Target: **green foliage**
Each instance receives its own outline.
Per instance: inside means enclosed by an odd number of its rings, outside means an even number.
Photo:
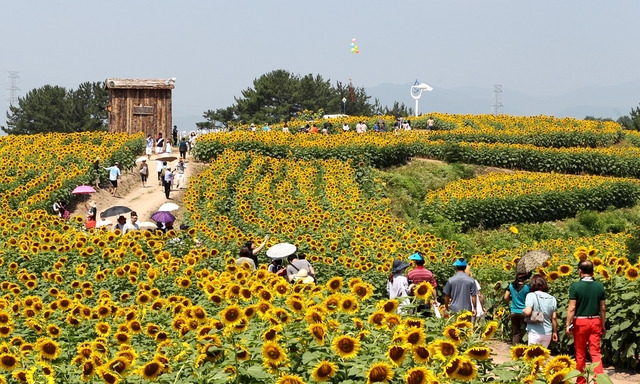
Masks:
[[[5,132],[9,134],[29,134],[53,132],[72,132],[105,130],[107,116],[106,112],[107,98],[107,92],[100,82],[96,83],[85,82],[76,90],[67,90],[63,87],[47,85],[40,88],[31,90],[24,98],[18,98],[18,106],[10,106],[7,116],[7,127],[0,127]]]
[[[235,98],[235,105],[213,111],[208,109],[203,115],[210,124],[216,121],[236,123],[257,123],[255,124],[285,122],[297,117],[305,110],[317,111],[322,110],[332,113],[338,113],[343,111],[342,98],[347,99],[346,105],[347,113],[351,115],[367,115],[373,113],[373,108],[363,87],[352,87],[338,82],[335,87],[331,86],[330,81],[324,79],[319,75],[314,76],[310,74],[303,76],[293,74],[285,70],[280,69],[265,74],[253,81],[253,87],[241,91],[243,97]]]
[[[640,196],[640,186],[630,182],[609,182],[593,188],[562,191],[552,191],[540,194],[524,195],[505,198],[492,197],[488,198],[472,198],[460,200],[451,200],[444,206],[437,201],[424,207],[423,220],[431,220],[435,211],[452,221],[461,222],[463,231],[474,227],[490,228],[496,228],[504,224],[518,222],[540,222],[557,220],[574,216],[581,210],[594,210],[603,211],[612,206],[617,208],[634,206]],[[624,222],[607,224],[593,221],[592,214],[583,214],[582,219],[585,226],[593,228],[597,232],[605,231],[604,227],[596,229],[595,225],[607,226],[606,230],[611,232],[624,230]]]

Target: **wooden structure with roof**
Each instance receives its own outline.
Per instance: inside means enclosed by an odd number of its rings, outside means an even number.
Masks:
[[[145,137],[150,135],[155,139],[158,133],[162,133],[163,137],[170,140],[171,136],[172,116],[172,91],[175,85],[175,78],[169,79],[133,79],[111,78],[105,80],[105,87],[108,91],[108,124],[110,132],[124,132],[134,134],[144,131]]]

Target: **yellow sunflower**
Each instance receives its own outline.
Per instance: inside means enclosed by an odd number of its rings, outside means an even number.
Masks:
[[[394,375],[393,371],[390,365],[384,362],[383,362],[373,364],[366,374],[367,380],[367,384],[376,383],[389,383],[392,379]]]
[[[486,360],[490,359],[491,355],[491,348],[484,346],[476,346],[468,348],[465,352],[465,354],[471,358],[477,360]]]
[[[516,345],[511,347],[510,350],[510,355],[512,360],[517,360],[521,359],[524,355],[524,354],[527,349],[527,345],[525,345],[519,344],[521,345]]]
[[[548,378],[552,376],[553,374],[563,370],[568,369],[572,370],[576,368],[576,364],[575,360],[571,357],[567,355],[557,355],[559,356],[552,357],[547,363],[543,369],[544,374]]]
[[[443,335],[449,339],[450,340],[457,344],[461,343],[463,339],[463,334],[460,329],[453,324],[446,327],[443,331]]]
[[[413,359],[417,362],[423,364],[427,363],[429,361],[431,354],[429,350],[426,346],[420,345],[416,346],[415,345],[412,349],[413,355]]]
[[[563,384],[567,383],[566,377],[571,371],[571,369],[567,368],[553,373],[547,377],[547,383],[550,384]]]
[[[550,356],[550,351],[546,348],[540,345],[529,345],[525,350],[523,355],[526,361],[531,361],[536,358],[542,356],[546,359]]]
[[[439,381],[432,371],[425,367],[416,367],[409,370],[404,377],[406,384],[435,384],[439,383]]]
[[[425,281],[424,281],[420,283],[414,288],[414,295],[418,298],[427,301],[432,299],[433,295],[433,286],[429,283]]]
[[[557,271],[560,277],[569,276],[573,270],[573,268],[569,265],[567,264],[563,264],[559,266]]]
[[[627,268],[627,269],[625,272],[625,277],[629,280],[634,281],[638,278],[639,274],[639,272],[638,268],[631,266]]]
[[[314,367],[312,371],[312,376],[315,381],[320,382],[328,381],[330,379],[337,373],[338,369],[337,365],[335,363],[325,360],[318,362]]]
[[[325,325],[320,323],[316,323],[314,324],[310,324],[307,328],[307,329],[312,336],[320,345],[324,345],[325,338],[327,331],[327,329]]]
[[[43,338],[38,340],[36,344],[36,349],[40,350],[40,357],[44,360],[53,360],[57,358],[61,354],[62,350],[57,342],[51,339]]]
[[[477,367],[468,357],[460,355],[452,358],[444,367],[444,373],[450,378],[455,380],[470,381],[477,377]]]
[[[389,360],[396,366],[399,367],[404,360],[410,347],[409,343],[404,345],[391,345],[388,349],[386,355]]]
[[[0,355],[0,369],[2,369],[6,371],[11,371],[17,367],[19,362],[19,360],[17,356],[7,353],[3,353],[1,354]]]
[[[155,381],[163,372],[165,367],[162,363],[156,360],[153,360],[143,365],[138,369],[138,373],[146,380]]]
[[[360,349],[360,340],[347,335],[342,335],[335,337],[332,343],[332,350],[338,355],[344,359],[351,359],[355,357],[358,353]]]
[[[280,376],[276,382],[276,384],[305,384],[305,383],[300,376],[297,375],[285,374],[281,376]]]
[[[494,321],[491,321],[487,323],[487,324],[481,335],[482,340],[487,341],[491,339],[491,338],[497,330],[498,328],[498,322]]]
[[[424,329],[420,328],[411,328],[407,331],[405,331],[406,341],[410,344],[415,346],[416,345],[423,344],[426,340],[426,335]]]
[[[240,323],[244,319],[244,315],[241,307],[235,304],[231,304],[224,309],[219,312],[219,316],[222,323],[228,326],[234,326]]]
[[[339,292],[342,288],[343,284],[343,278],[338,276],[335,276],[330,279],[326,284],[327,289],[331,292],[335,293]]]
[[[269,341],[264,343],[262,347],[263,361],[272,365],[276,366],[280,365],[287,360],[287,356],[284,350],[277,342],[273,341]]]
[[[431,356],[440,360],[445,360],[450,357],[456,356],[458,353],[456,345],[448,340],[444,340],[440,339],[436,340],[429,344],[429,352]]]

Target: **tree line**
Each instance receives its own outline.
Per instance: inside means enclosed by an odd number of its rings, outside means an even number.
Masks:
[[[240,124],[269,124],[278,123],[305,116],[311,111],[316,114],[320,111],[331,114],[345,114],[359,116],[388,115],[407,117],[414,112],[403,103],[395,102],[391,108],[381,105],[378,99],[372,100],[363,87],[356,87],[340,82],[332,83],[321,76],[309,74],[302,76],[280,69],[265,74],[254,80],[252,86],[241,91],[241,96],[234,98],[234,103],[229,107],[206,111],[202,114],[205,121],[197,123],[198,128],[210,128]],[[1,130],[8,134],[31,134],[49,132],[70,132],[107,130],[107,116],[108,94],[103,82],[86,82],[79,85],[76,90],[68,90],[63,87],[48,85],[30,91],[8,110],[6,126],[0,126]],[[629,116],[623,116],[616,120],[624,129],[640,130],[640,106],[631,110]],[[610,118],[600,118],[586,115],[585,120],[614,120]]]
[[[6,134],[31,134],[51,132],[73,132],[107,130],[107,112],[108,94],[102,82],[86,82],[79,85],[77,90],[68,90],[63,87],[47,85],[30,91],[23,97],[18,98],[17,105],[11,105],[6,115],[7,119],[6,126],[0,127]]]

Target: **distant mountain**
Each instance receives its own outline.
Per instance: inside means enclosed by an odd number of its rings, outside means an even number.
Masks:
[[[640,105],[640,80],[622,84],[600,87],[591,87],[580,89],[558,96],[545,99],[523,93],[503,85],[502,100],[504,114],[527,116],[546,115],[558,117],[572,117],[581,119],[587,116],[618,118],[629,114],[630,110]],[[466,114],[489,114],[493,112],[494,97],[493,86],[485,88],[469,87],[441,88],[433,85],[433,91],[423,93],[419,101],[419,113],[436,112]],[[395,101],[402,103],[411,108],[415,108],[415,102],[410,95],[410,84],[394,84],[386,83],[373,87],[369,87],[365,89],[372,99],[377,98],[383,106],[391,107]]]

